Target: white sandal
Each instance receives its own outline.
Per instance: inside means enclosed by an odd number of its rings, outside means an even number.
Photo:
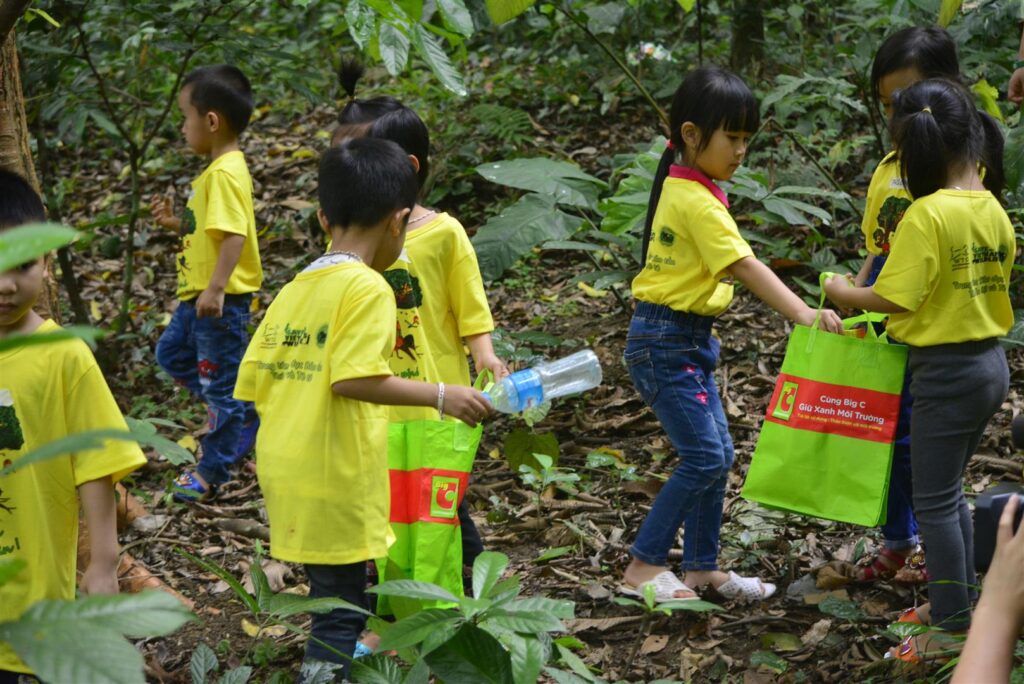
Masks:
[[[771,597],[776,591],[776,585],[764,582],[759,577],[743,577],[730,570],[728,580],[715,590],[724,598],[739,600],[743,602],[752,602],[763,601]]]
[[[630,585],[624,582],[617,587],[620,593],[631,597],[644,598],[644,589],[648,584],[655,587],[655,603],[661,603],[672,601],[686,601],[699,599],[695,592],[670,571],[666,570],[659,573],[655,577],[636,586]],[[678,592],[692,592],[692,596],[681,598],[674,595]]]

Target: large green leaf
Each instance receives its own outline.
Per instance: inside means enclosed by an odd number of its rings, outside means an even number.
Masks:
[[[1024,181],[1024,126],[1016,126],[1008,130],[1005,141],[1004,152],[1004,165],[1007,187],[1011,191],[1018,191]]]
[[[410,42],[408,36],[399,28],[389,22],[381,22],[378,38],[378,47],[381,59],[389,73],[393,76],[399,75],[407,63]]]
[[[174,631],[194,616],[177,600],[165,592],[153,591],[113,596],[91,596],[75,601],[41,601],[34,604],[16,621],[0,624],[0,641],[6,641],[42,681],[63,682],[89,682],[93,684],[125,684],[144,681],[142,656],[124,637],[151,637],[164,635]]]
[[[955,18],[959,11],[962,4],[962,0],[941,0],[937,23],[943,27],[948,27]]]
[[[365,50],[372,40],[377,28],[377,15],[359,0],[350,0],[345,10],[345,18],[349,29],[349,33],[361,50]]]
[[[1003,121],[1003,116],[998,104],[998,99],[999,95],[998,90],[985,79],[981,79],[971,86],[971,90],[974,92],[978,99],[982,109],[999,121]]]
[[[514,632],[526,634],[534,634],[542,632],[565,631],[565,626],[556,616],[540,611],[511,611],[503,608],[487,611],[486,622]]]
[[[550,653],[550,645],[546,646],[536,637],[511,633],[507,633],[498,637],[500,642],[509,650],[514,680],[516,684],[533,684],[538,681],[539,675]]]
[[[217,564],[194,555],[180,548],[176,548],[175,551],[195,564],[203,569],[216,575],[227,584],[234,591],[236,595],[254,615],[260,613],[260,608],[256,600],[244,587],[229,571]]]
[[[467,623],[461,627],[451,639],[424,657],[434,674],[445,682],[472,682],[476,684],[514,684],[509,654],[493,636],[481,628]]]
[[[560,444],[556,435],[550,432],[540,433],[524,428],[516,428],[506,435],[503,445],[503,452],[510,470],[515,473],[519,473],[522,466],[527,465],[539,471],[540,466],[534,454],[543,454],[551,457],[553,464],[557,465],[560,455]]]
[[[501,24],[517,17],[535,4],[536,0],[485,0],[486,8],[491,21],[496,24]]]
[[[607,187],[606,183],[588,174],[572,163],[541,157],[509,160],[484,164],[476,168],[477,172],[492,182],[515,188],[532,191],[550,197],[557,203],[592,209],[597,207],[599,191]]]
[[[416,24],[413,29],[412,38],[418,53],[423,59],[445,87],[452,92],[461,97],[467,94],[461,75],[453,65],[437,39],[432,35],[420,24]]]
[[[509,557],[499,552],[485,551],[475,559],[473,567],[473,596],[481,598],[489,598],[492,590],[509,564]]]
[[[219,666],[216,656],[207,644],[203,642],[199,642],[194,650],[190,659],[189,668],[192,684],[205,684],[209,673],[217,670]]]
[[[454,623],[462,619],[458,613],[452,610],[436,609],[428,609],[413,614],[400,620],[389,627],[382,635],[378,649],[383,651],[403,649],[420,643],[447,623]]]
[[[0,476],[8,474],[14,470],[66,454],[102,448],[108,440],[133,441],[143,443],[148,443],[152,440],[148,435],[140,434],[130,431],[111,429],[105,429],[74,434],[48,443],[25,454],[9,465],[0,470]]]
[[[4,272],[44,255],[58,248],[71,243],[77,236],[77,232],[71,228],[51,223],[40,223],[21,226],[0,232],[0,272]]]
[[[411,580],[391,580],[366,590],[369,592],[385,596],[391,596],[432,601],[439,601],[451,603],[457,603],[459,599],[442,587],[430,583]]]
[[[446,25],[464,37],[468,37],[472,35],[474,28],[472,17],[462,0],[437,0],[437,4]]]
[[[126,417],[126,421],[132,434],[136,436],[145,438],[145,443],[153,448],[161,455],[174,465],[181,465],[194,463],[195,459],[192,453],[176,442],[159,435],[155,424],[149,420],[142,420]]]
[[[306,613],[326,613],[336,609],[342,609],[357,612],[368,616],[373,615],[369,611],[339,598],[331,597],[321,597],[317,598],[286,593],[271,594],[265,601],[266,612],[276,619],[282,620],[297,614]]]
[[[571,619],[575,617],[574,611],[575,605],[573,601],[540,597],[529,597],[515,601],[504,606],[505,610],[513,612],[524,612],[541,611],[561,619]]]
[[[106,332],[100,329],[84,326],[71,326],[46,333],[34,333],[27,335],[13,335],[0,340],[0,352],[15,348],[54,343],[74,339],[82,339],[91,347],[95,348],[97,340],[105,336]]]
[[[583,221],[556,208],[553,198],[532,193],[526,195],[481,227],[472,240],[477,253],[481,273],[485,280],[492,281],[496,279],[520,257],[535,247],[549,240],[562,240],[570,236]]]

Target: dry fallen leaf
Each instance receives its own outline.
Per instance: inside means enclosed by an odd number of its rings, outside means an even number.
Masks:
[[[665,635],[649,635],[644,641],[639,652],[644,655],[660,652],[662,650],[666,647],[669,641],[669,637]]]
[[[805,634],[801,636],[801,642],[807,646],[813,646],[823,641],[828,634],[832,623],[830,619],[821,619],[813,625]]]

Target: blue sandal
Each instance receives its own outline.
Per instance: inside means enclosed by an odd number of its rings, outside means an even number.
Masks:
[[[174,500],[179,502],[186,503],[203,502],[213,498],[216,495],[217,489],[216,485],[205,486],[202,483],[193,473],[185,472],[175,481],[172,490]]]

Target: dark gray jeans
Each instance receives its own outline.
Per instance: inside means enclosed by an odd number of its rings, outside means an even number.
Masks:
[[[968,461],[975,452],[988,422],[1007,397],[1009,374],[1005,353],[995,340],[910,348],[909,361],[914,409],[911,419],[911,450],[914,508],[926,549],[926,563],[930,577],[928,590],[933,625],[956,631],[965,630],[970,624],[970,603],[976,596],[976,577],[973,565],[973,530],[971,516],[963,490],[963,474]]]

